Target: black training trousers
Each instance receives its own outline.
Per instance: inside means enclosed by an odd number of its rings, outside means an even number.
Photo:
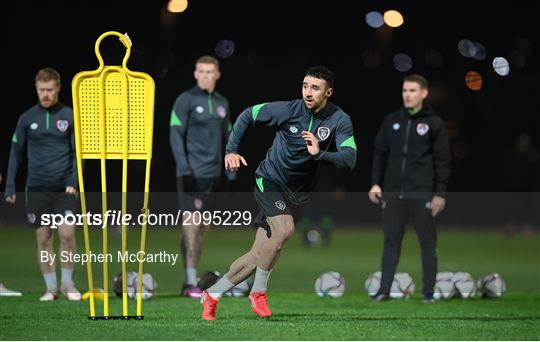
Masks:
[[[418,236],[421,247],[423,274],[423,294],[432,294],[436,279],[437,269],[437,237],[434,219],[431,214],[431,210],[429,205],[430,201],[426,199],[405,199],[391,198],[384,201],[382,207],[383,228],[384,236],[384,246],[382,260],[382,272],[381,287],[378,293],[389,294],[394,276],[400,257],[401,247],[406,225],[411,221],[413,223]]]

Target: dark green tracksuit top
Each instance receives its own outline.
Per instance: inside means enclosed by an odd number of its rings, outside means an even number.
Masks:
[[[231,127],[228,100],[216,91],[209,93],[196,86],[181,94],[176,100],[171,113],[170,126],[170,144],[176,163],[176,177],[191,175],[198,178],[213,178],[220,177],[223,167],[223,152]]]
[[[329,102],[319,113],[312,115],[305,105],[302,99],[288,101],[284,101],[261,104],[248,108],[241,113],[235,123],[226,149],[227,153],[238,153],[240,149],[240,140],[248,126],[258,124],[277,127],[277,132],[272,145],[256,171],[256,179],[258,187],[263,191],[262,178],[271,180],[275,183],[285,192],[292,194],[311,191],[316,180],[319,162],[328,162],[339,168],[353,168],[356,162],[357,155],[351,119],[342,109]],[[308,153],[306,143],[302,137],[302,130],[313,132],[319,142],[320,150],[319,154],[314,156]]]
[[[13,136],[6,180],[5,196],[9,196],[15,193],[15,182],[17,170],[21,160],[23,149],[27,144],[28,172],[26,183],[26,187],[36,187],[50,191],[64,191],[66,186],[77,187],[77,176],[74,135],[73,116],[72,109],[58,102],[55,106],[47,109],[38,104],[23,113],[19,119]]]

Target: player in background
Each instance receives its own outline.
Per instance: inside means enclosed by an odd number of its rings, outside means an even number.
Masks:
[[[263,125],[276,127],[277,131],[274,141],[264,159],[256,170],[254,192],[255,200],[260,209],[253,223],[257,230],[255,240],[250,251],[241,256],[232,263],[227,273],[215,284],[203,292],[202,299],[203,307],[202,320],[214,320],[216,316],[217,304],[224,293],[254,273],[255,277],[249,298],[254,314],[263,317],[272,316],[267,301],[267,283],[271,272],[287,239],[293,234],[295,227],[291,210],[293,206],[305,203],[309,198],[309,193],[315,184],[320,163],[327,162],[341,168],[353,168],[356,161],[356,147],[351,119],[342,109],[327,100],[333,93],[334,77],[331,71],[323,67],[313,67],[306,71],[302,85],[302,99],[259,104],[244,110],[237,119],[227,145],[225,160],[225,169],[236,172],[242,165],[246,166],[247,162],[240,153],[240,142],[249,125]]]
[[[194,77],[197,84],[192,88],[180,94],[176,100],[172,109],[170,123],[170,144],[176,164],[177,189],[179,197],[180,211],[189,212],[212,210],[212,205],[215,200],[212,196],[213,192],[219,191],[222,181],[222,162],[224,154],[224,150],[231,128],[228,100],[216,91],[216,84],[221,76],[219,61],[211,56],[202,56],[195,63]],[[205,234],[209,227],[203,224],[195,225],[193,221],[193,215],[184,215],[182,230],[181,249],[185,274],[185,278],[181,295],[193,298],[200,298],[202,290],[197,286],[197,269],[201,256]]]
[[[437,270],[437,237],[434,219],[445,207],[445,195],[450,173],[450,156],[447,130],[443,121],[424,101],[428,95],[428,82],[422,75],[411,75],[404,78],[402,89],[403,107],[387,116],[383,122],[376,137],[372,176],[372,187],[368,195],[371,201],[382,206],[384,245],[381,267],[382,271],[381,286],[378,292],[372,299],[376,301],[388,300],[395,271],[399,261],[402,240],[409,217],[413,220],[422,250],[423,286],[424,303],[432,302]]]
[[[52,301],[58,298],[58,290],[55,261],[59,259],[59,252],[53,262],[41,258],[43,254],[50,256],[54,254],[53,245],[53,231],[50,227],[42,225],[41,216],[45,214],[59,214],[66,215],[76,213],[78,206],[76,197],[77,177],[73,120],[73,110],[59,102],[58,96],[61,88],[60,74],[50,67],[39,70],[35,78],[35,85],[39,102],[21,115],[12,138],[11,150],[6,181],[5,198],[8,203],[14,204],[17,200],[15,181],[18,168],[25,148],[27,148],[28,164],[28,174],[26,182],[26,210],[28,223],[36,228],[36,234],[39,264],[46,284],[46,293],[40,297],[40,301]],[[61,292],[70,300],[80,300],[81,296],[72,279],[74,268],[73,262],[69,260],[61,262]],[[63,224],[57,228],[60,241],[60,252],[76,253],[75,226]]]

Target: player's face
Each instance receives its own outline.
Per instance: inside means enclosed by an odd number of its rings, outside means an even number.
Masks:
[[[333,88],[329,88],[325,80],[312,77],[313,76],[306,76],[303,81],[302,92],[304,102],[307,108],[311,111],[316,113],[322,109],[326,105],[328,97],[332,96]]]
[[[402,93],[403,103],[405,108],[412,108],[416,109],[421,108],[424,100],[427,97],[428,93],[427,89],[421,88],[420,84],[414,82],[404,81],[402,89]]]
[[[58,95],[60,90],[60,86],[55,80],[51,80],[46,82],[42,81],[36,81],[36,87],[37,93],[41,106],[45,108],[49,108],[55,105],[58,101]]]
[[[215,88],[217,80],[219,80],[221,75],[215,64],[197,63],[196,68],[194,72],[194,77],[197,81],[198,86],[202,89],[212,92]]]

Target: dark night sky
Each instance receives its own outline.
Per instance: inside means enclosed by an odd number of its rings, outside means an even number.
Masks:
[[[134,44],[129,66],[132,70],[148,72],[156,81],[155,137],[152,189],[156,191],[174,191],[174,164],[168,143],[168,126],[170,109],[177,95],[194,84],[192,73],[194,60],[202,54],[213,54],[216,43],[224,38],[234,41],[236,48],[232,57],[221,59],[223,76],[217,90],[229,98],[234,119],[245,107],[262,102],[300,98],[300,84],[306,67],[324,64],[335,72],[336,80],[333,101],[352,116],[359,155],[356,169],[345,176],[349,191],[368,191],[370,184],[370,173],[374,136],[384,116],[401,105],[401,79],[406,75],[393,68],[392,59],[397,52],[407,53],[413,59],[413,67],[408,73],[422,73],[431,83],[431,103],[441,116],[456,123],[459,130],[451,143],[468,152],[462,157],[454,156],[450,191],[500,191],[505,189],[505,165],[518,132],[530,133],[536,149],[540,151],[540,88],[536,82],[540,77],[537,9],[533,2],[513,2],[511,8],[489,5],[432,2],[426,5],[415,2],[362,1],[353,6],[351,1],[314,2],[310,1],[253,1],[249,2],[192,0],[186,12],[174,16],[164,11],[165,1],[88,1],[17,3],[13,12],[5,12],[3,52],[7,75],[5,79],[3,124],[0,128],[0,157],[5,173],[11,136],[19,115],[37,101],[33,84],[36,71],[45,66],[55,67],[63,77],[62,101],[71,106],[70,81],[78,71],[94,69],[97,65],[93,50],[94,42],[101,33],[110,30],[128,32]],[[255,133],[249,132],[244,141],[250,166],[241,173],[241,188],[251,189],[253,171],[271,142],[273,131],[261,128]],[[523,69],[513,67],[508,77],[498,76],[490,66],[495,55],[510,58],[513,51],[523,46],[524,41],[533,45]],[[405,16],[405,25],[393,30],[369,28],[364,21],[365,14],[372,10],[383,11],[396,8]],[[465,38],[482,43],[487,49],[487,60],[479,61],[461,56],[457,47],[459,40]],[[123,46],[113,39],[102,44],[105,61],[117,65],[123,54]],[[464,85],[464,74],[474,69],[484,76],[484,88],[478,92],[471,91]],[[364,65],[361,54],[367,49],[374,49],[382,56],[382,63],[372,70]],[[439,50],[444,58],[442,67],[430,68],[423,59],[427,49]]]

